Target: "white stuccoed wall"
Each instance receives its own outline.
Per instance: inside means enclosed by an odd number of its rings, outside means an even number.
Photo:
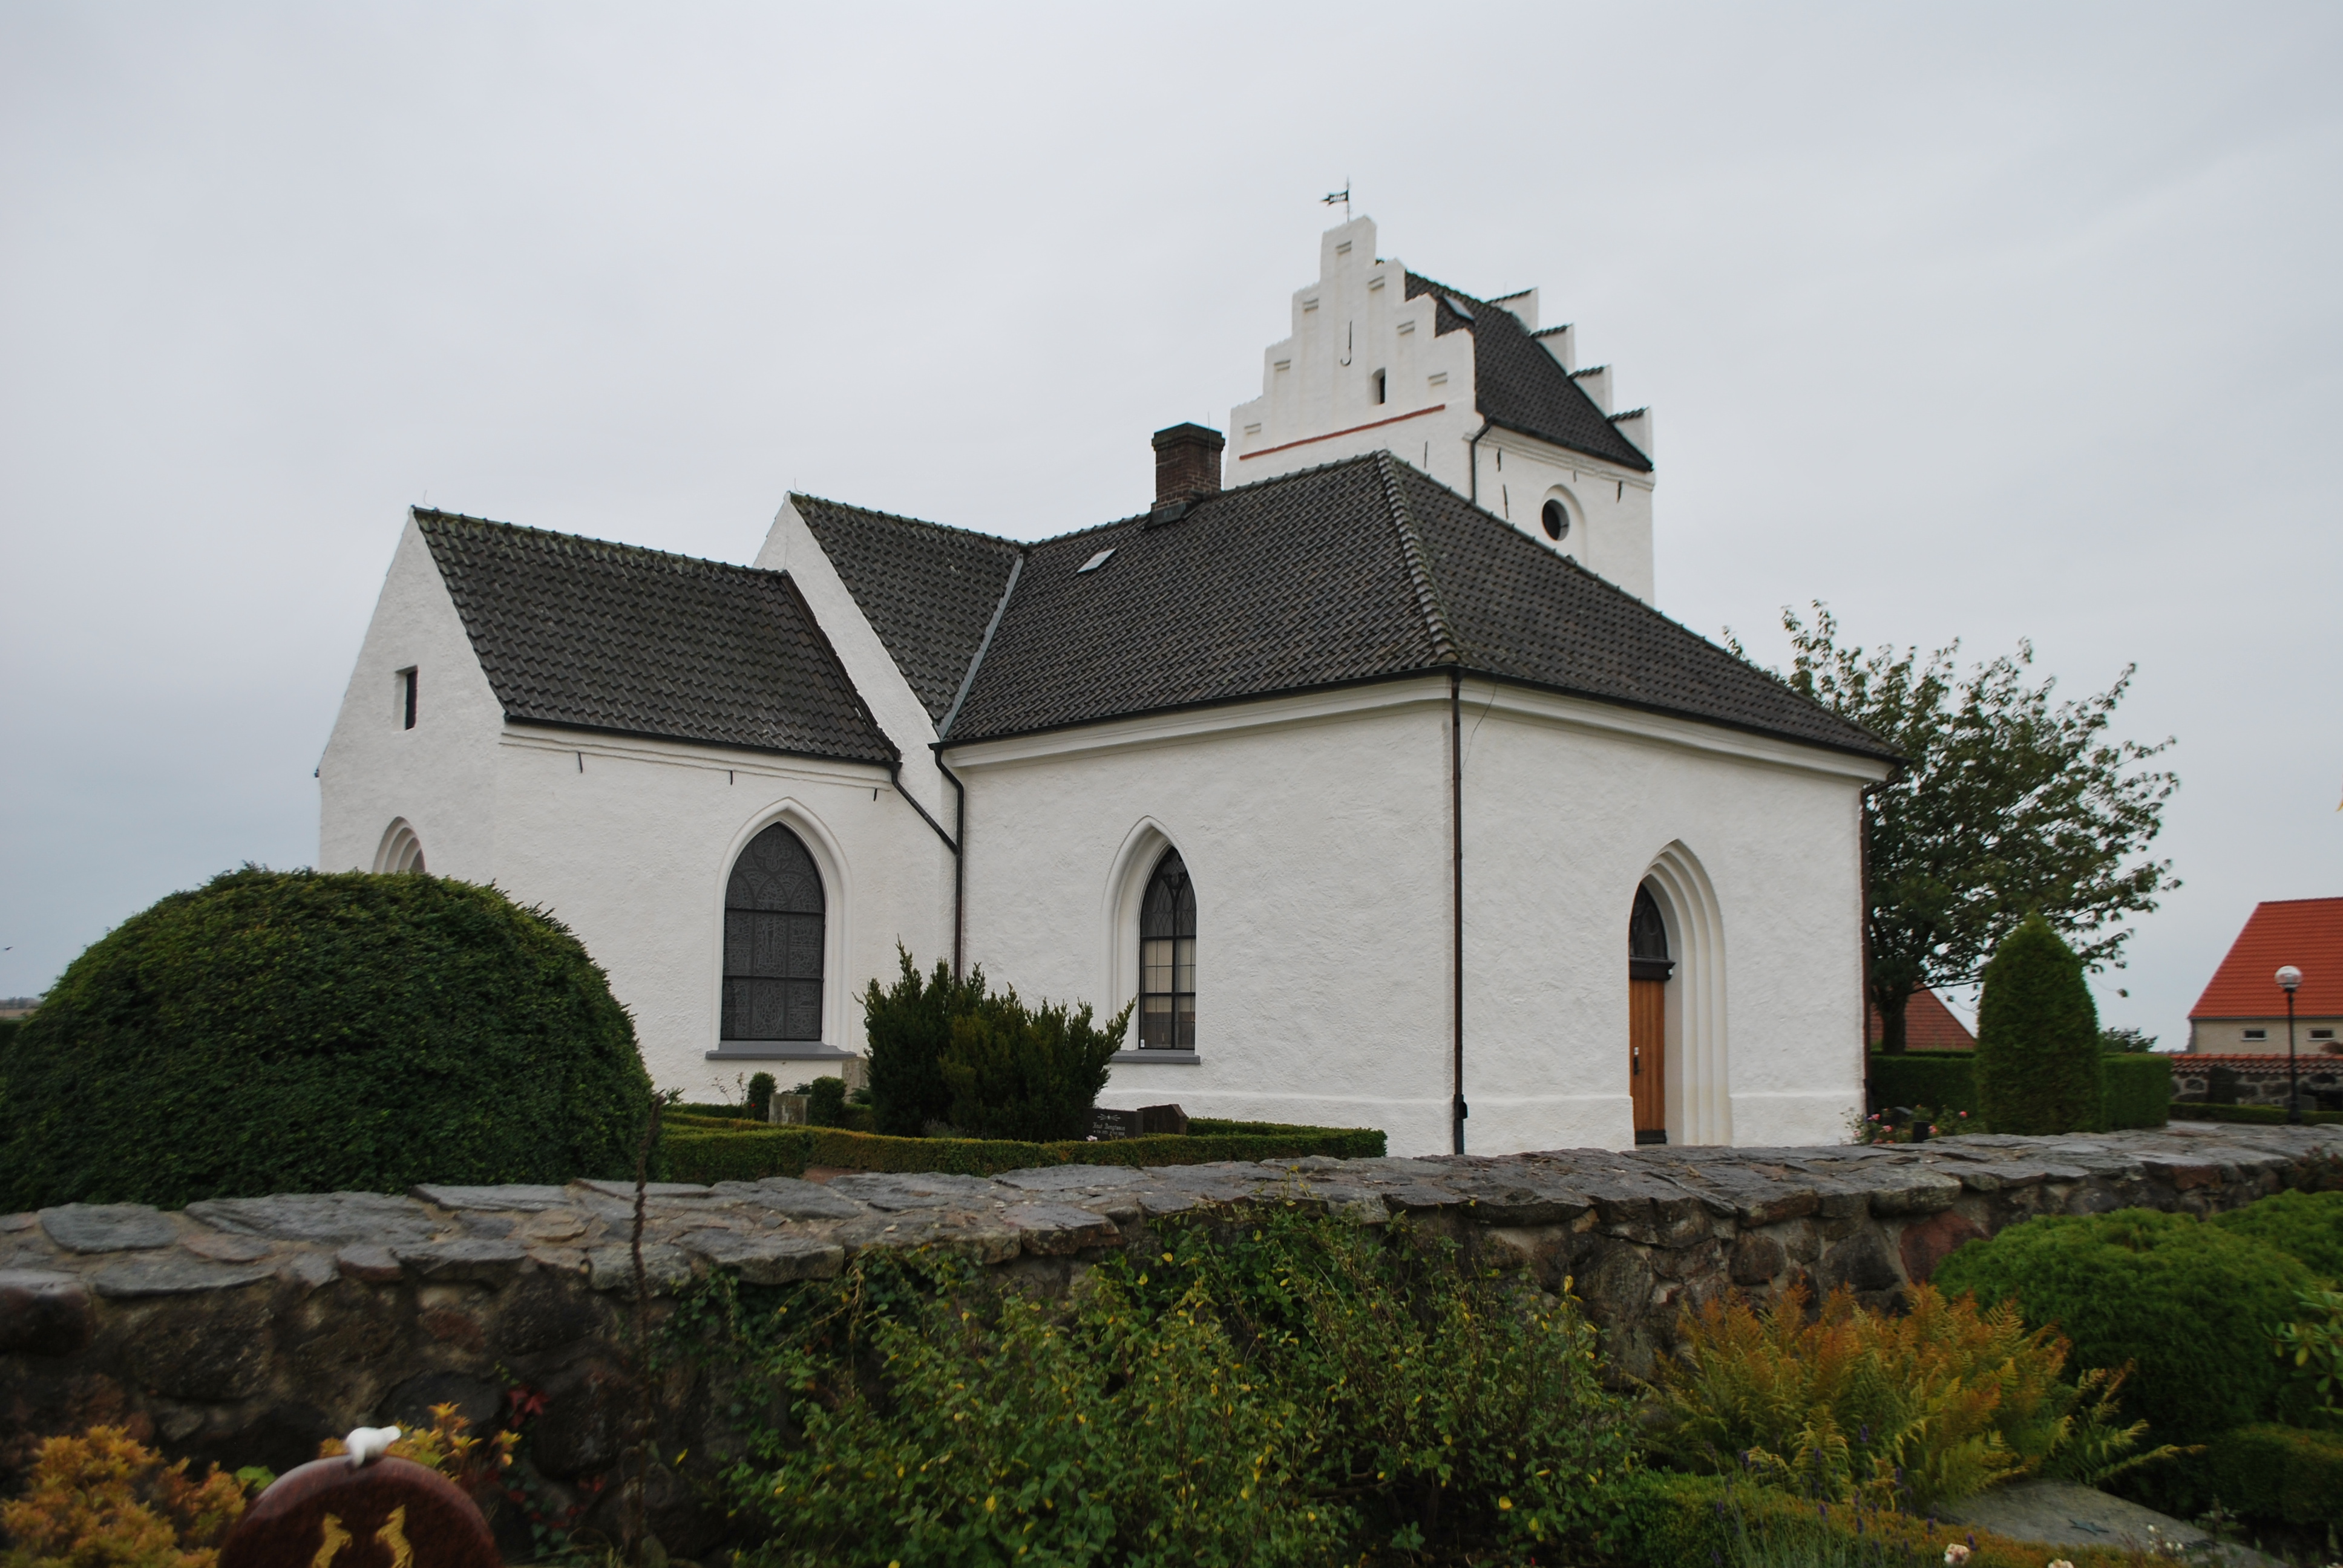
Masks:
[[[1180,1103],[1192,1114],[1383,1127],[1395,1154],[1444,1153],[1450,1146],[1451,1000],[1447,685],[1437,678],[952,749],[970,788],[970,940],[974,957],[1025,991],[1116,1010],[1135,989],[1136,914],[1126,892],[1164,838],[1180,848],[1198,891],[1198,1064],[1118,1063],[1105,1104]],[[1717,934],[1671,984],[1672,1014],[1701,985],[1723,1010],[1693,1030],[1672,1020],[1670,1135],[1680,1142],[1836,1141],[1861,1095],[1855,801],[1874,765],[1704,726],[1469,683],[1465,689],[1466,1143],[1473,1153],[1633,1143],[1626,1076],[1626,930],[1634,889],[1673,845],[1688,853],[1714,896]]]
[[[776,819],[789,820],[821,865],[828,897],[823,1043],[854,1052],[863,1049],[859,996],[869,979],[894,975],[896,939],[928,957],[949,949],[950,856],[889,783],[885,769],[506,723],[421,535],[407,523],[321,765],[321,869],[370,869],[389,823],[402,817],[417,830],[431,873],[496,884],[524,904],[542,904],[569,925],[609,976],[615,995],[633,1011],[643,1056],[657,1083],[704,1100],[713,1081],[764,1068],[786,1084],[836,1067],[814,1061],[709,1062],[705,1054],[719,1045],[723,892],[734,859],[751,836]],[[418,726],[406,731],[395,705],[394,671],[411,664],[420,674]]]
[[[1468,331],[1436,337],[1433,297],[1405,297],[1405,267],[1398,258],[1377,259],[1375,224],[1362,216],[1322,235],[1319,281],[1292,295],[1292,335],[1264,351],[1262,397],[1232,408],[1222,480],[1231,487],[1375,450],[1391,452],[1648,602],[1654,600],[1652,476],[1508,431],[1490,430],[1473,446],[1483,422],[1473,396],[1473,341]],[[1553,494],[1565,495],[1576,519],[1564,541],[1550,541],[1539,522],[1544,501]],[[1534,331],[1539,327],[1537,290],[1502,301]],[[1565,370],[1571,368],[1573,332],[1543,340]],[[1373,402],[1373,375],[1386,373],[1386,402]],[[1608,414],[1608,377],[1590,388]]]

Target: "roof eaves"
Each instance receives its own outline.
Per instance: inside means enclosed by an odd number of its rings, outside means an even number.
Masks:
[[[1493,417],[1486,421],[1493,427],[1541,442],[1562,450],[1572,451],[1631,471],[1648,472],[1654,467],[1649,459],[1637,453],[1633,459],[1616,453],[1594,451],[1586,447],[1574,444],[1552,432],[1530,428],[1518,422]],[[1619,438],[1632,449],[1634,445],[1623,435]]]
[[[535,718],[506,711],[503,716],[505,723],[543,729],[569,731],[706,747],[714,749],[869,766],[890,770],[898,758],[893,748],[880,732],[886,753],[875,756],[776,746],[764,746],[735,739],[719,739],[670,732],[601,724],[569,719],[554,719]]]

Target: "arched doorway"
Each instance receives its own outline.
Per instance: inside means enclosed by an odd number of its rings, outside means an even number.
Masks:
[[[1657,903],[1649,890],[1639,885],[1632,907],[1629,935],[1629,1074],[1635,1143],[1641,1144],[1667,1142],[1666,1047],[1666,991],[1674,966],[1670,955],[1667,929]]]

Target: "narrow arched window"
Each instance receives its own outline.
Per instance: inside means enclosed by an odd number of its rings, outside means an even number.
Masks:
[[[737,860],[727,888],[721,1036],[726,1040],[820,1040],[826,901],[820,874],[801,839],[778,822],[757,835]]]
[[[1196,905],[1192,888],[1179,852],[1169,849],[1156,865],[1141,908],[1141,950],[1140,1048],[1194,1050]]]
[[[1630,952],[1631,978],[1665,981],[1673,970],[1665,922],[1656,901],[1647,888],[1639,887],[1633,903],[1630,928]]]

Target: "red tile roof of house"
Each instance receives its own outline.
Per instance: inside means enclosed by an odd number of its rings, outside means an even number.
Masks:
[[[2190,1013],[2191,1020],[2283,1017],[2287,1000],[2273,979],[2278,967],[2291,963],[2305,975],[2296,996],[2296,1013],[2301,1017],[2343,1015],[2343,897],[2267,901],[2257,906]]]
[[[1966,1050],[1975,1049],[1975,1037],[1933,990],[1916,987],[1906,1007],[1906,1049],[1914,1050]],[[1882,1039],[1882,1024],[1875,1009],[1867,1008],[1869,1040],[1875,1047]]]

